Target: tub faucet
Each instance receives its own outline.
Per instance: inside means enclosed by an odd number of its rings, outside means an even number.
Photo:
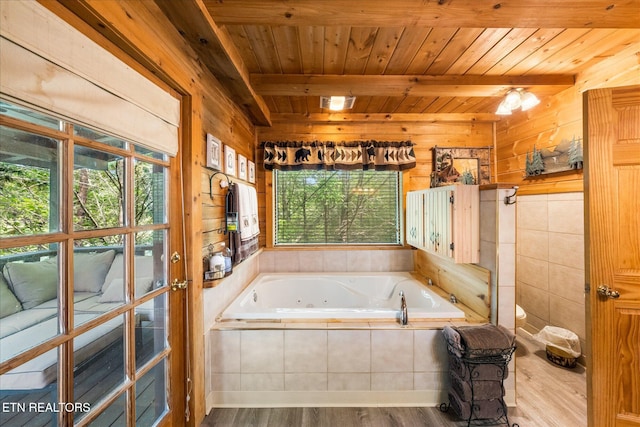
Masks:
[[[401,298],[401,316],[400,321],[402,325],[407,325],[408,321],[408,316],[406,300],[405,296],[403,291],[400,291],[399,295]]]

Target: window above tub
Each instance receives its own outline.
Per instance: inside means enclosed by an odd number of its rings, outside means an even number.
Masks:
[[[328,170],[310,170],[288,171],[274,170],[273,178],[274,186],[274,246],[295,245],[358,245],[401,244],[401,173],[396,171]]]

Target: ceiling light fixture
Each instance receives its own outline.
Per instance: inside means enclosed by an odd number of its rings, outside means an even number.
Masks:
[[[525,112],[540,103],[539,99],[532,93],[521,88],[517,88],[508,91],[503,101],[499,105],[496,114],[501,115],[510,115],[513,110],[520,108]]]
[[[355,96],[320,96],[320,108],[328,108],[333,111],[338,111],[346,109],[350,109],[354,106]]]

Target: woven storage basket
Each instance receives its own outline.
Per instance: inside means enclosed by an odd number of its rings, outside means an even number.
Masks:
[[[546,351],[547,359],[553,363],[566,368],[575,368],[578,359],[574,357],[570,354],[564,350],[556,346],[547,343],[546,347]]]

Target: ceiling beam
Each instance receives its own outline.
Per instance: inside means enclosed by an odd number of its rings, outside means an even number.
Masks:
[[[249,73],[240,55],[226,30],[218,26],[212,19],[201,0],[155,0],[155,2],[197,54],[202,62],[221,83],[232,100],[241,107],[245,108],[256,125],[270,125],[270,112],[263,99],[255,92],[250,83]]]
[[[424,75],[308,75],[286,74],[251,74],[251,83],[256,92],[264,96],[311,96],[334,95],[375,96],[448,96],[491,97],[504,96],[509,89],[522,87],[533,91],[541,97],[557,93],[574,85],[575,79],[573,75],[508,76],[485,76],[463,75],[440,76]]]
[[[340,123],[363,122],[375,123],[404,122],[425,122],[429,123],[444,122],[496,122],[500,120],[502,116],[489,113],[384,113],[376,114],[343,112],[341,113],[313,113],[307,114],[285,113],[277,113],[272,115],[273,122],[300,123],[306,122],[311,123],[342,122]]]
[[[303,0],[290,1],[282,0],[236,0],[232,1],[204,0],[205,5],[218,24],[253,25],[324,26],[401,27],[410,26],[467,28],[640,28],[640,0],[605,1],[595,0],[562,1],[552,0],[512,0],[508,1],[448,0],[395,0],[392,4],[387,0],[355,1],[351,0],[333,1]]]

